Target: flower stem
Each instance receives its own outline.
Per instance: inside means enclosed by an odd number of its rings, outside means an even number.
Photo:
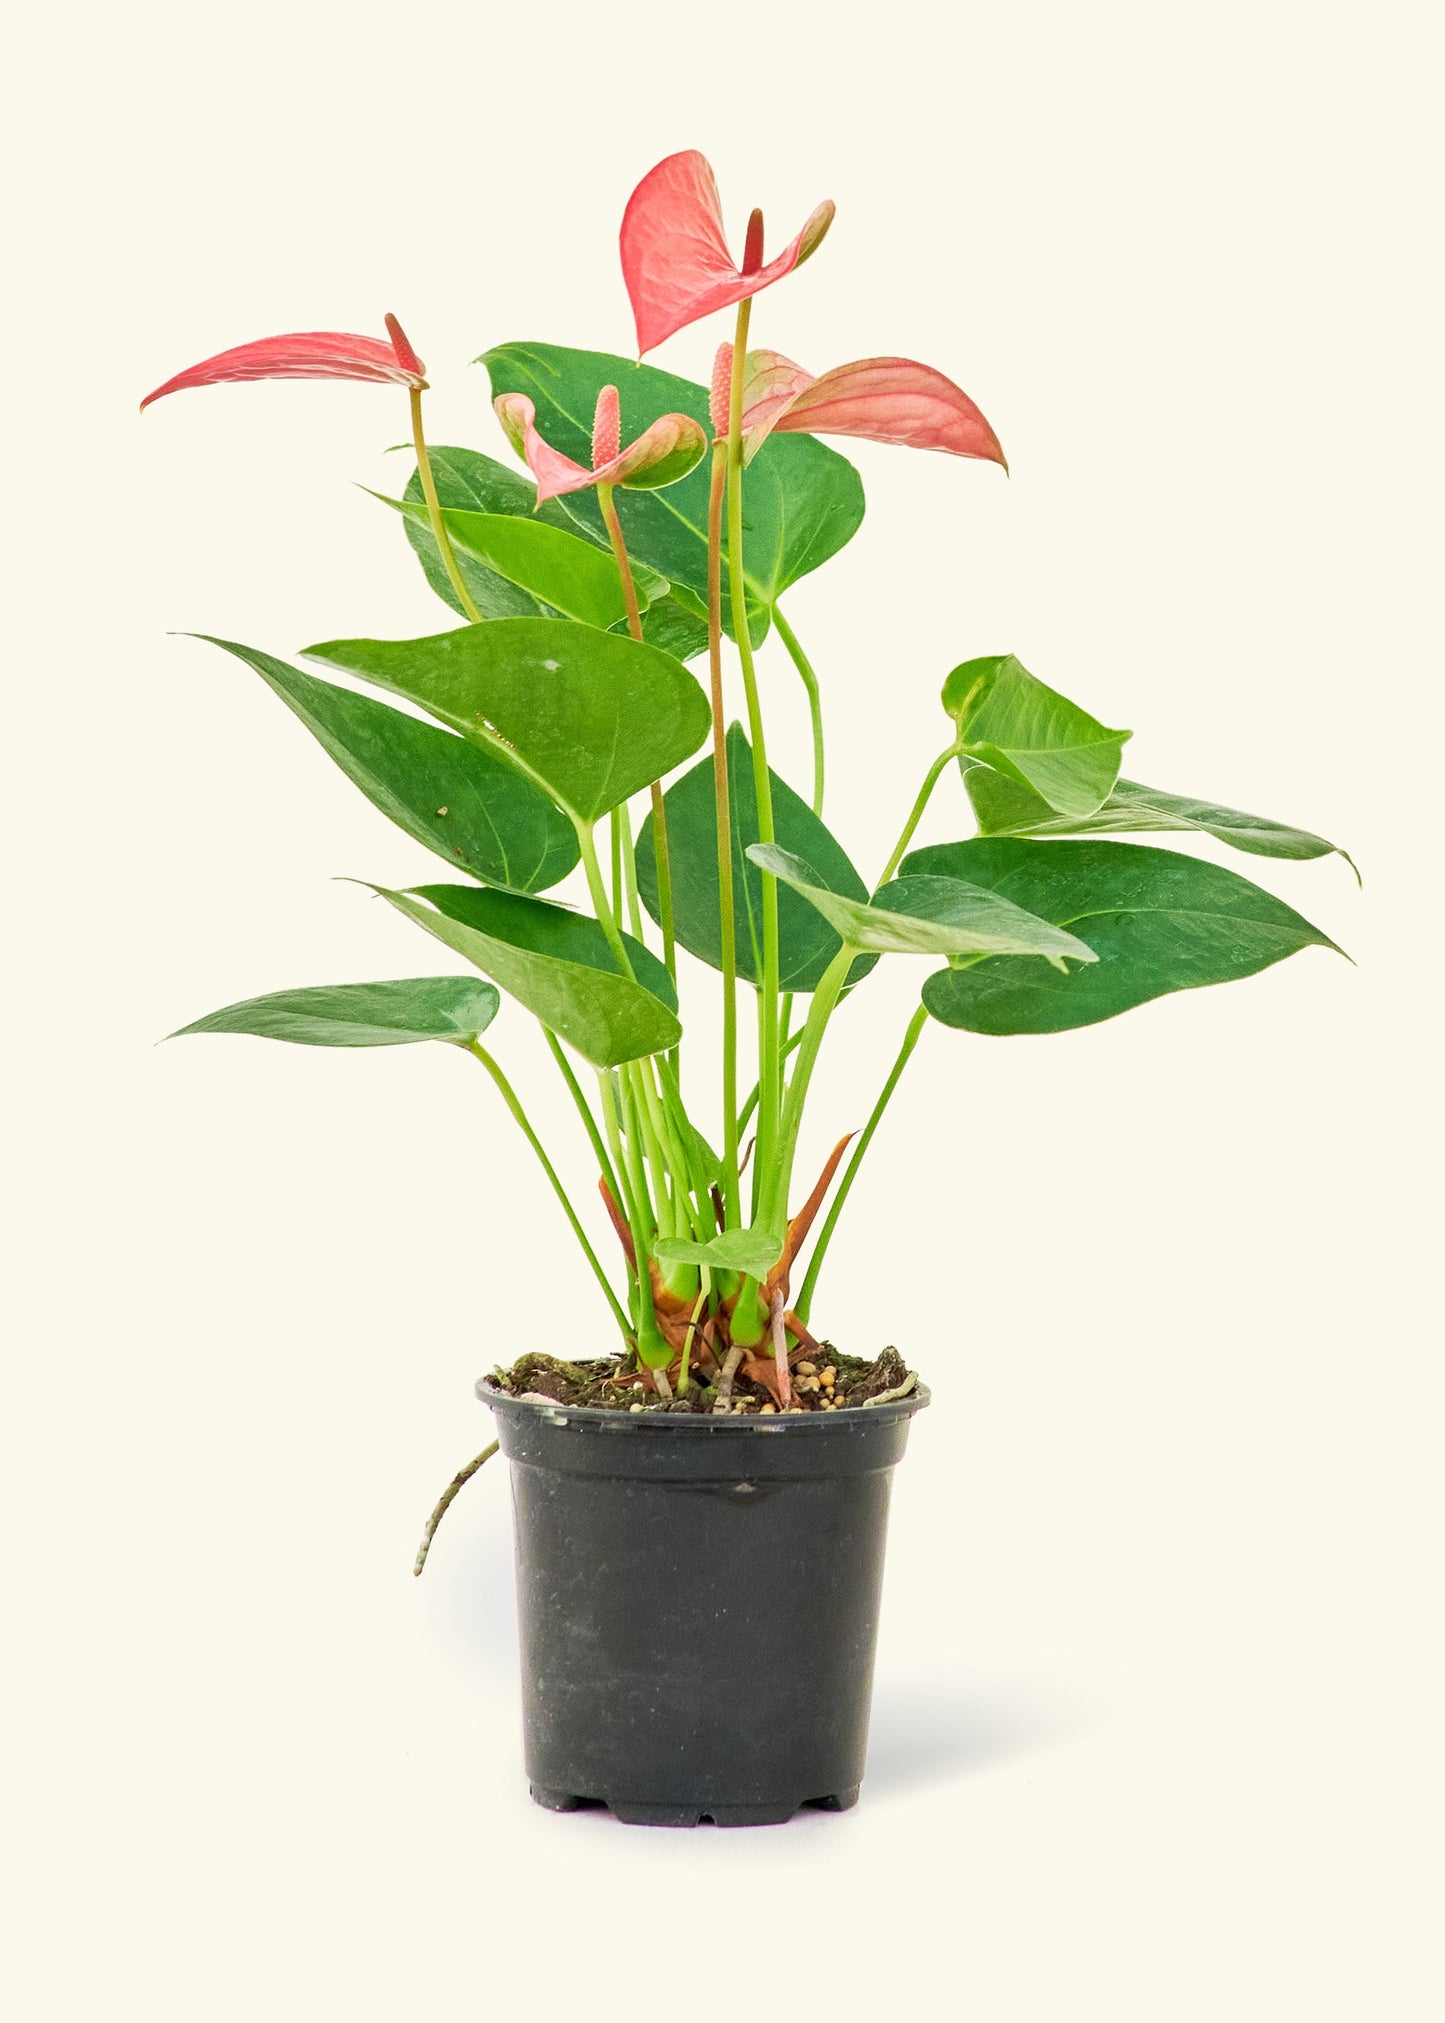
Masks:
[[[614,560],[618,570],[629,631],[635,641],[641,642],[643,637],[640,611],[633,574],[615,505],[614,488],[611,484],[597,484],[596,489],[599,507],[609,539]]]
[[[516,1095],[498,1063],[476,1040],[466,1047],[488,1071],[508,1108],[532,1147],[563,1209],[592,1270],[625,1337],[631,1337],[628,1322],[560,1180]]]
[[[418,466],[418,472],[434,538],[449,580],[466,617],[473,623],[482,623],[482,614],[476,605],[461,574],[446,526],[436,487],[423,429],[421,391],[414,387],[409,390],[413,439]]]
[[[760,842],[767,844],[775,841],[771,786],[763,722],[749,631],[744,560],[742,505],[743,469],[742,413],[746,354],[751,298],[739,303],[733,347],[729,413],[727,508],[728,557],[733,627],[746,696]],[[758,1137],[757,1156],[761,1173],[771,1168],[779,1124],[780,1102],[780,1064],[778,1042],[779,982],[778,882],[771,874],[762,873],[762,963]]]
[[[794,1308],[799,1320],[807,1325],[814,1290],[827,1249],[851,1187],[889,1101],[927,1021],[928,1011],[920,1004],[911,1019],[898,1055],[849,1161],[816,1241],[805,1278]]]
[[[737,1071],[736,938],[730,793],[722,680],[721,567],[723,510],[727,475],[727,443],[717,442],[712,457],[708,523],[708,632],[719,898],[720,957],[723,983],[722,1016],[722,1092],[724,1140],[720,1189],[728,1227],[740,1227],[738,1158]]]
[[[650,788],[659,911],[663,938],[664,961],[670,977],[676,982],[676,955],[670,855],[665,805],[660,782],[653,781]],[[617,511],[613,485],[597,485],[598,502],[620,578],[629,631],[635,642],[643,644],[643,629],[633,573]]]
[[[803,681],[808,696],[812,736],[813,758],[813,787],[812,812],[821,818],[824,799],[825,759],[821,696],[816,674],[779,606],[775,603],[771,609],[772,621],[784,646]]]

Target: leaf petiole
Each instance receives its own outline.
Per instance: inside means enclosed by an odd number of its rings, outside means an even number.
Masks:
[[[473,1041],[466,1048],[488,1071],[508,1108],[537,1156],[625,1338],[631,1338],[628,1322],[571,1202],[523,1107],[498,1063],[479,1042]]]
[[[809,1318],[812,1297],[825,1255],[848,1194],[885,1110],[928,1019],[926,1008],[920,1005],[911,1019],[899,1052],[845,1170],[816,1241],[802,1287],[794,1305],[798,1319],[806,1325]]]

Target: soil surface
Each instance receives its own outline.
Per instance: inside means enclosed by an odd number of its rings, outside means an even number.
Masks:
[[[489,1381],[513,1397],[530,1397],[568,1406],[651,1412],[744,1414],[852,1409],[884,1394],[905,1394],[917,1381],[892,1346],[871,1362],[842,1354],[824,1342],[814,1354],[791,1362],[790,1403],[779,1407],[777,1377],[770,1358],[740,1365],[730,1377],[715,1364],[693,1370],[686,1394],[678,1395],[674,1383],[661,1395],[650,1372],[631,1367],[631,1358],[616,1356],[582,1362],[566,1362],[541,1352],[527,1352],[509,1370],[495,1369]]]

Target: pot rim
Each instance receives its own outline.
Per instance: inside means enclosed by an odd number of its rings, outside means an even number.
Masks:
[[[533,1417],[557,1427],[576,1422],[590,1430],[646,1437],[681,1435],[688,1438],[731,1436],[774,1438],[785,1434],[792,1437],[853,1436],[874,1425],[909,1417],[931,1404],[931,1390],[920,1381],[906,1396],[875,1405],[867,1404],[835,1413],[805,1412],[794,1414],[704,1414],[642,1411],[548,1403],[510,1395],[496,1387],[493,1377],[484,1376],[475,1380],[475,1395],[492,1409]]]

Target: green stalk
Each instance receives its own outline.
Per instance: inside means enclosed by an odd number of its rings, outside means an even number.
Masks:
[[[598,1070],[599,1093],[606,1137],[615,1171],[619,1178],[620,1186],[615,1195],[636,1241],[639,1228],[644,1230],[651,1211],[650,1200],[646,1204],[645,1214],[634,1192],[633,1181],[624,1147],[613,1079],[614,1074],[620,1087],[620,1070]]]
[[[813,748],[813,789],[812,812],[821,818],[824,802],[825,758],[821,696],[816,674],[779,606],[775,603],[771,609],[772,621],[804,684],[808,696]]]
[[[562,1184],[513,1089],[495,1059],[475,1040],[466,1047],[488,1071],[508,1108],[537,1156],[625,1338],[630,1338],[629,1324]]]
[[[849,1192],[883,1114],[928,1019],[928,1011],[920,1004],[910,1021],[899,1053],[845,1170],[815,1244],[803,1285],[794,1305],[798,1318],[807,1325],[812,1297],[825,1255]]]
[[[756,1081],[738,1117],[738,1135],[740,1139],[758,1103],[760,1091],[759,1085]],[[784,1061],[799,1045],[803,1036],[803,1027],[788,1036],[781,1049],[781,1057]]]
[[[668,1237],[677,1235],[669,1188],[667,1163],[649,1114],[644,1094],[638,1084],[635,1062],[628,1062],[619,1069],[625,1095],[627,1116],[631,1126],[628,1137],[638,1145],[655,1204],[654,1218],[657,1235]]]
[[[808,1085],[827,1024],[841,996],[849,967],[859,951],[845,945],[830,965],[813,996],[796,1067],[788,1086],[778,1140],[776,1183],[762,1205],[763,1219],[786,1213],[787,1194]],[[961,745],[954,743],[933,762],[884,869],[874,886],[875,891],[888,883],[897,870],[945,766],[958,754]]]
[[[672,1131],[663,1105],[654,1086],[650,1061],[643,1060],[630,1063],[626,1069],[642,1099],[641,1113],[651,1162],[659,1178],[659,1196],[668,1208],[671,1235],[691,1236],[691,1228],[682,1226],[690,1180],[680,1146]]]
[[[672,1062],[666,1055],[654,1056],[669,1127],[669,1143],[676,1145],[687,1178],[685,1202],[695,1238],[705,1242],[718,1233],[719,1224],[708,1174],[696,1149],[697,1141],[681,1098]]]
[[[662,1220],[661,1214],[654,1206],[645,1153],[645,1144],[642,1125],[637,1113],[636,1099],[625,1064],[617,1069],[617,1090],[620,1097],[624,1155],[635,1208],[643,1223],[643,1244],[638,1258],[648,1249]]]
[[[923,816],[932,793],[945,767],[960,754],[962,744],[955,742],[936,759],[930,768],[892,853],[875,886],[875,891],[888,883],[893,877]]]
[[[746,352],[751,302],[747,298],[739,304],[733,348],[729,414],[727,508],[728,557],[734,635],[744,683],[751,744],[760,841],[768,845],[776,840],[764,727],[748,626],[742,515],[743,462],[742,417]],[[776,878],[761,874],[763,964],[761,1021],[760,1090],[757,1157],[761,1171],[771,1170],[779,1122],[781,1098],[778,1038],[779,966],[778,892]]]
[[[575,825],[583,867],[594,911],[624,976],[635,983],[636,977],[615,916],[609,904],[597,856],[592,821],[575,820]]]
[[[461,574],[445,523],[435,483],[423,429],[421,395],[420,389],[413,387],[409,390],[413,439],[418,466],[418,472],[434,538],[449,579],[466,616],[473,623],[483,622],[482,614],[476,605]]]
[[[773,1183],[762,1199],[761,1218],[765,1226],[781,1227],[787,1213],[787,1198],[797,1141],[808,1088],[828,1021],[837,1004],[858,951],[845,943],[823,974],[814,993],[807,1020],[803,1026],[796,1065],[790,1079],[779,1130]]]
[[[722,677],[721,570],[722,528],[727,469],[726,442],[718,442],[713,449],[708,516],[708,632],[719,898],[720,957],[722,976],[722,1094],[724,1134],[720,1188],[725,1214],[725,1227],[741,1227],[738,1174],[736,933],[729,781]]]
[[[635,850],[629,809],[625,801],[613,811],[613,819],[617,822],[620,836],[620,852],[628,929],[637,941],[644,941],[643,919],[637,880]]]
[[[655,781],[650,786],[659,911],[663,938],[664,963],[675,984],[676,980],[676,955],[670,854],[665,803],[660,783]],[[600,508],[620,577],[629,630],[635,642],[643,644],[643,629],[635,582],[615,504],[613,486],[600,484],[596,487]],[[635,889],[635,860],[631,880]]]
[[[680,1191],[688,1200],[688,1212],[696,1227],[698,1218],[693,1212],[690,1197],[694,1195],[705,1207],[706,1236],[716,1234],[716,1221],[707,1190],[707,1179],[700,1160],[694,1153],[694,1138],[682,1099],[674,1064],[667,1055],[650,1056],[649,1065],[656,1069],[665,1137]]]
[[[628,1212],[636,1261],[635,1282],[637,1293],[637,1354],[650,1367],[665,1367],[672,1359],[672,1351],[657,1326],[652,1289],[649,1248],[654,1236],[648,1222],[655,1223],[640,1144],[641,1130],[625,1068],[618,1071],[618,1083],[627,1111],[625,1141],[621,1135],[610,1081],[602,1079],[604,1109],[609,1135],[619,1167],[629,1171]]]
[[[622,1199],[616,1174],[594,1116],[563,1048],[553,1030],[542,1026],[543,1034],[563,1076],[585,1128],[601,1173],[616,1200]]]

